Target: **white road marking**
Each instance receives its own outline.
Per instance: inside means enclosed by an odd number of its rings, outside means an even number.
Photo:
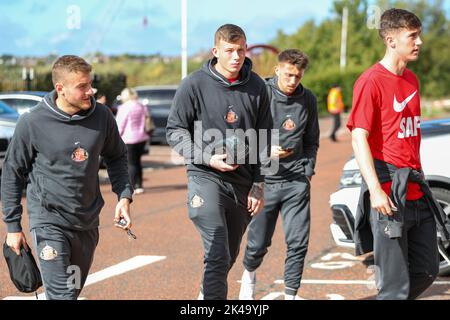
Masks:
[[[345,300],[345,299],[342,295],[336,294],[326,294],[326,297],[330,300]]]
[[[36,297],[34,296],[9,296],[2,299],[3,300],[36,300]]]
[[[308,279],[303,280],[302,278],[301,283],[304,284],[321,284],[326,285],[330,284],[337,285],[371,285],[375,284],[375,281],[365,280],[322,280],[314,279],[306,280]],[[432,285],[450,285],[450,281],[434,281]],[[275,280],[274,283],[279,284],[284,284],[284,280]]]
[[[267,295],[261,298],[261,300],[274,300],[279,297],[284,295],[284,292],[272,292]]]
[[[331,253],[327,254],[321,258],[321,260],[326,261],[330,261],[334,258],[339,257],[343,259],[355,261],[363,261],[364,259],[365,258],[357,257],[349,253],[345,253],[337,252],[335,253]]]
[[[92,284],[99,282],[108,278],[112,277],[128,272],[132,270],[137,269],[149,264],[160,261],[166,258],[165,256],[136,256],[120,263],[97,272],[88,276],[85,285],[85,287]]]
[[[350,268],[356,265],[359,261],[363,261],[365,258],[355,256],[349,253],[336,252],[334,253],[329,253],[321,257],[321,260],[327,262],[321,262],[313,263],[309,266],[316,269],[333,270],[341,269]],[[339,258],[347,260],[345,261],[330,261],[334,259],[335,258]]]
[[[261,298],[261,300],[274,300],[279,297],[285,295],[284,292],[272,292],[267,295]],[[295,300],[305,300],[305,299],[300,297],[297,295],[296,294]]]
[[[306,280],[301,280],[301,284],[331,285],[361,285],[372,286],[373,289],[375,289],[375,281],[365,280],[332,280],[304,279]],[[271,292],[260,299],[262,300],[274,300],[279,297],[284,295],[284,292],[276,291],[278,292]],[[330,294],[326,294],[326,297],[330,300],[345,300],[345,297],[339,294],[332,293]],[[435,281],[432,285],[450,285],[450,281]],[[275,280],[274,283],[279,284],[284,284],[284,280]],[[297,295],[295,300],[307,300],[307,299],[300,297]],[[450,290],[446,291],[450,293]]]
[[[99,271],[95,273],[88,275],[86,282],[84,287],[88,286],[112,277],[128,272],[132,270],[137,269],[149,264],[160,261],[166,258],[166,256],[152,256],[148,255],[146,256],[136,256],[132,258],[115,265]],[[8,296],[2,300],[36,300],[36,296]],[[38,295],[38,299],[45,300],[45,294],[44,292]]]
[[[325,262],[313,263],[309,266],[316,269],[333,270],[348,268],[355,266],[357,262],[355,261],[328,261],[330,262]]]

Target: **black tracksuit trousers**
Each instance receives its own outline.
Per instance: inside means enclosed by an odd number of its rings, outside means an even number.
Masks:
[[[201,235],[204,249],[204,272],[202,282],[202,290],[205,300],[227,300],[227,276],[238,255],[242,238],[251,217],[247,209],[247,199],[250,188],[236,185],[212,177],[198,176],[188,176],[188,209],[190,218]]]
[[[245,268],[249,271],[255,271],[261,264],[265,255],[268,251],[275,228],[279,212],[281,212],[287,250],[284,275],[285,289],[285,294],[295,295],[299,289],[304,266],[304,262],[308,247],[310,228],[310,183],[306,177],[295,181],[265,184],[264,195],[265,201],[265,205],[261,213],[254,217],[250,223],[248,230],[248,240],[243,263]]]
[[[84,285],[94,258],[94,253],[99,240],[99,233],[98,228],[84,231],[79,231],[71,230],[52,225],[32,228],[33,243],[37,257],[39,267],[41,274],[46,297],[49,300],[76,300],[78,297]]]

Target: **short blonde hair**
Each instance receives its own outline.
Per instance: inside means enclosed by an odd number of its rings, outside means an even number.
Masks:
[[[138,95],[136,91],[134,89],[130,88],[126,88],[124,89],[123,89],[120,95],[120,100],[123,104],[124,103],[131,100],[136,100],[138,99]]]

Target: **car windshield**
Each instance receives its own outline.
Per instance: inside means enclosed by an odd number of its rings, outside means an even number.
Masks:
[[[5,103],[1,101],[0,102],[0,115],[3,114],[14,114],[17,112]]]
[[[39,102],[34,99],[20,98],[0,98],[1,100],[5,102],[10,106],[17,110],[20,109],[29,109],[33,107],[39,103]]]

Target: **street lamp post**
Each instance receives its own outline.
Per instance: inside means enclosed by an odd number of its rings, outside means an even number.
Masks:
[[[345,70],[346,64],[346,52],[347,36],[348,16],[348,9],[349,8],[345,7],[343,9],[342,20],[341,41],[340,62],[340,69],[342,73]]]

